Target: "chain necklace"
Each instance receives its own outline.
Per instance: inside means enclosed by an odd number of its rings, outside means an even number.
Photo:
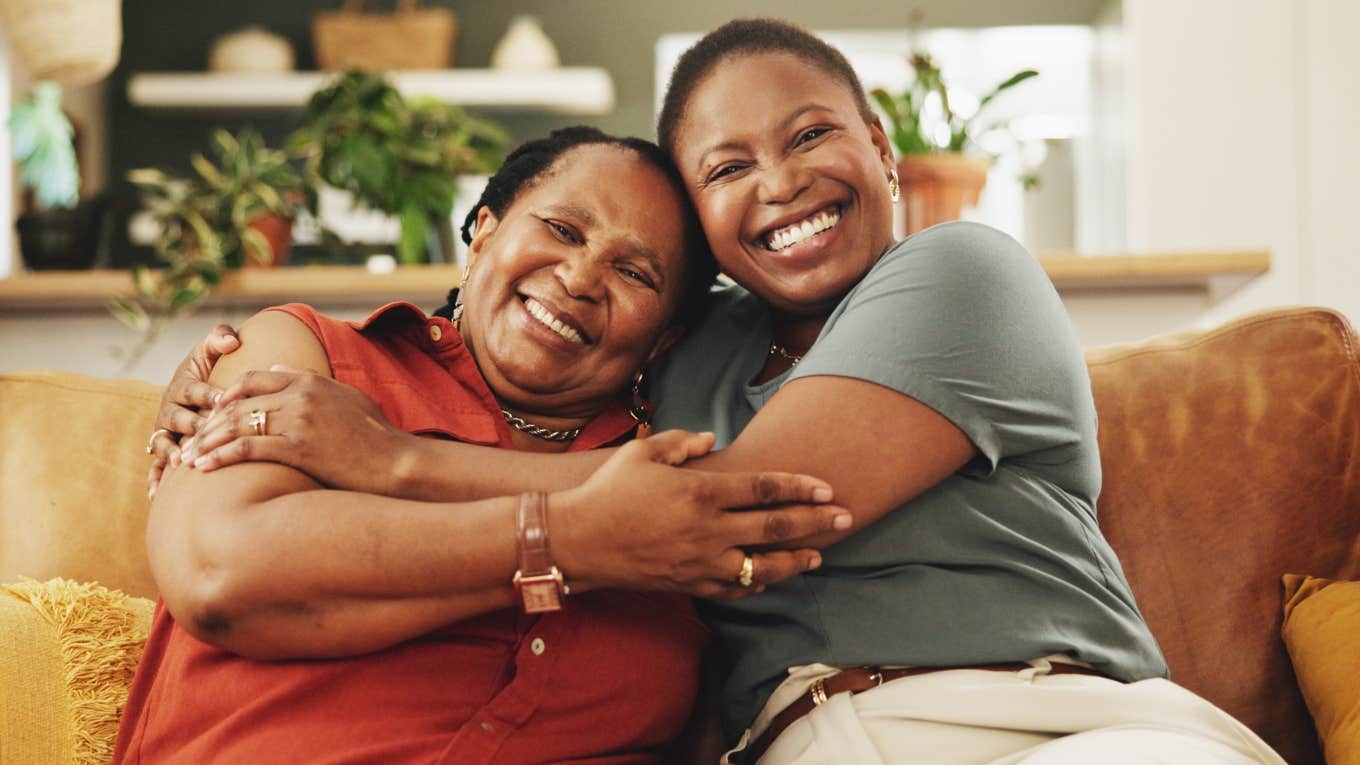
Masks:
[[[581,432],[582,428],[558,431],[551,430],[529,422],[517,416],[506,410],[502,409],[501,411],[508,425],[514,429],[544,440],[555,442],[564,442],[571,441],[578,437]]]
[[[795,365],[801,361],[803,357],[802,355],[794,354],[778,343],[771,342],[769,350],[769,355],[776,355],[789,361]]]

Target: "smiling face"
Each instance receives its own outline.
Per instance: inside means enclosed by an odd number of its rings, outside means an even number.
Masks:
[[[569,150],[521,192],[498,219],[484,206],[469,251],[470,268],[460,329],[492,391],[507,408],[556,417],[586,417],[601,411],[653,354],[673,339],[667,329],[684,292],[684,202],[662,173],[631,150],[595,143]]]
[[[691,193],[713,253],[726,274],[782,312],[800,316],[824,314],[867,272],[892,242],[892,207],[887,180],[895,162],[886,136],[877,121],[866,122],[853,95],[840,79],[788,52],[736,54],[718,63],[688,95],[672,151]]]

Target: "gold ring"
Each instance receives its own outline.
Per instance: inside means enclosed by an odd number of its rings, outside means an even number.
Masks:
[[[260,436],[266,435],[267,415],[265,411],[257,409],[250,412],[248,423],[252,428],[255,435]]]
[[[154,442],[159,435],[163,433],[168,436],[171,432],[167,429],[163,428],[155,429],[148,439],[145,449],[146,453],[150,455],[154,453],[153,448]]]
[[[738,582],[742,587],[749,588],[754,584],[754,559],[749,555],[745,555],[738,578]]]

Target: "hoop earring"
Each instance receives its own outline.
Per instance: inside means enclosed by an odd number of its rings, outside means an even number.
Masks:
[[[639,369],[634,378],[631,392],[632,396],[632,405],[628,412],[638,423],[636,438],[647,438],[652,432],[650,418],[649,405],[642,396],[640,388],[644,378],[645,369]]]
[[[888,183],[891,202],[897,202],[900,198],[900,185],[898,173],[896,168],[890,168]]]

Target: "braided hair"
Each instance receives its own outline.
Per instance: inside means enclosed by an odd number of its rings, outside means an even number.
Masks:
[[[870,107],[858,76],[842,53],[804,29],[786,22],[769,18],[734,19],[707,34],[681,55],[671,75],[658,120],[657,134],[661,145],[674,156],[679,125],[692,92],[713,70],[721,61],[735,56],[771,53],[788,53],[842,81],[854,97],[862,117],[871,122],[875,116]]]
[[[572,149],[588,145],[608,145],[633,152],[661,172],[681,201],[684,212],[684,290],[675,320],[682,326],[694,326],[707,304],[707,296],[717,274],[717,267],[688,196],[683,180],[668,156],[655,144],[640,138],[612,136],[592,127],[576,126],[553,131],[547,137],[525,142],[512,151],[488,182],[481,196],[467,216],[461,228],[462,241],[471,245],[479,209],[486,206],[500,219],[521,194],[544,176],[559,158]],[[451,318],[459,290],[455,288],[449,292],[446,305],[436,311],[435,315]]]

